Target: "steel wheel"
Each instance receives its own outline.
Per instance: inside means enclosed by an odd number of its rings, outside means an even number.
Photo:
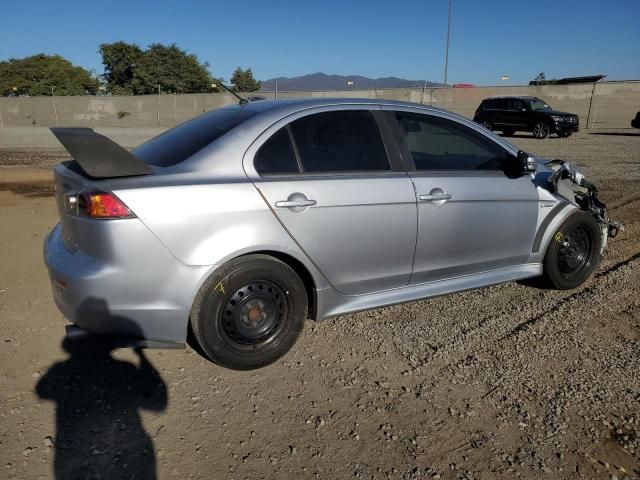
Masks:
[[[594,241],[591,230],[580,225],[576,225],[566,233],[560,247],[558,257],[558,265],[561,273],[567,277],[574,276],[578,274],[590,265],[593,254]]]
[[[193,303],[190,320],[194,339],[204,355],[220,365],[230,368],[244,370],[263,367],[283,356],[294,344],[303,328],[307,313],[307,296],[305,286],[298,274],[287,264],[273,257],[261,254],[253,254],[236,258],[222,265],[208,278],[200,289]]]
[[[254,349],[267,344],[277,336],[279,327],[282,319],[287,314],[289,306],[288,298],[282,288],[269,281],[257,281],[242,286],[235,291],[226,302],[224,313],[220,319],[222,330],[225,335],[225,340],[233,347],[241,349]]]
[[[573,289],[583,284],[597,268],[601,260],[602,232],[601,226],[593,216],[583,211],[576,211],[566,219],[560,227],[553,233],[543,261],[543,275],[549,285],[558,289]]]
[[[549,134],[549,126],[545,122],[539,121],[541,122],[536,123],[534,127],[533,132],[534,137],[538,139],[542,139],[546,138]]]

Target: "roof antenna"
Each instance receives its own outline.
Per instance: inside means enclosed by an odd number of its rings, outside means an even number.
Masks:
[[[219,84],[213,83],[211,84],[212,88],[216,88],[219,86],[223,87],[226,90],[233,95],[239,100],[239,104],[245,104],[250,102],[246,99],[241,97],[234,91],[225,85],[221,82]]]

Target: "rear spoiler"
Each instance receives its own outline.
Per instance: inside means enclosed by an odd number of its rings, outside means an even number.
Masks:
[[[87,175],[93,178],[108,178],[147,175],[153,173],[153,169],[143,161],[121,146],[104,136],[97,133],[92,128],[50,128],[51,131]]]

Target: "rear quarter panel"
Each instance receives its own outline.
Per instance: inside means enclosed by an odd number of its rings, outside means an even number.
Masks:
[[[318,288],[325,287],[322,278],[279,222],[257,190],[249,181],[236,180],[218,180],[196,184],[157,186],[139,189],[122,190],[114,192],[121,198],[153,233],[180,261],[190,266],[205,265],[214,267],[240,255],[260,251],[275,251],[287,254],[302,262],[314,276]]]

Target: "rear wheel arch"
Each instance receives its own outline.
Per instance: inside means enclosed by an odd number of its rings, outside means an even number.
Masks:
[[[317,320],[317,312],[316,283],[310,271],[300,260],[286,253],[270,250],[262,250],[241,255],[243,256],[257,254],[269,256],[278,259],[293,269],[303,282],[307,296],[308,312],[308,318],[315,320]]]

